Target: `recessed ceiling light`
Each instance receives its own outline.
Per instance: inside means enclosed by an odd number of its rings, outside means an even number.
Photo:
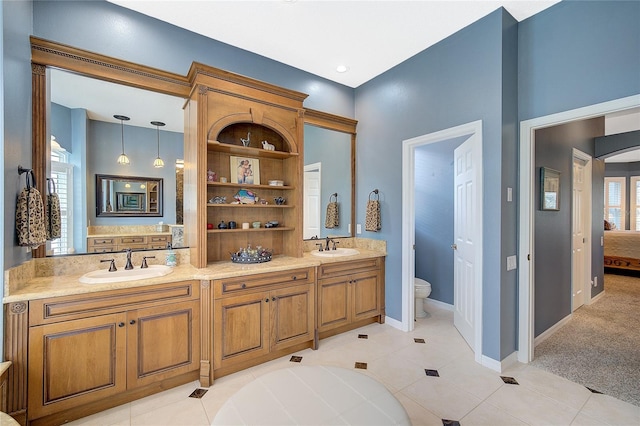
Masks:
[[[347,66],[343,65],[339,65],[338,67],[337,65],[336,71],[339,73],[344,73],[348,71],[350,69]]]

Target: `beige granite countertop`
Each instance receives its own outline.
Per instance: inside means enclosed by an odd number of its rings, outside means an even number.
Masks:
[[[357,247],[361,254],[334,258],[317,257],[306,251],[301,258],[282,256],[275,256],[272,261],[258,264],[238,264],[227,261],[212,263],[205,268],[195,268],[188,263],[188,255],[179,259],[179,266],[175,267],[170,274],[160,277],[133,281],[102,284],[83,284],[78,280],[86,271],[79,272],[70,267],[65,267],[45,265],[43,276],[30,275],[26,272],[23,277],[18,273],[12,285],[6,283],[3,303],[8,303],[54,297],[153,285],[188,280],[209,280],[264,273],[300,268],[313,267],[326,263],[331,263],[386,256],[386,245],[355,244],[351,247]],[[89,270],[106,269],[107,264],[93,263],[101,266]],[[149,264],[160,264],[157,258],[155,262],[149,262]],[[158,255],[159,260],[165,258]]]

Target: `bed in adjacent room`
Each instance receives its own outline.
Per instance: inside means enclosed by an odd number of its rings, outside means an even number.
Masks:
[[[640,231],[629,231],[611,230],[604,232],[604,264],[605,268],[613,268],[640,271]]]

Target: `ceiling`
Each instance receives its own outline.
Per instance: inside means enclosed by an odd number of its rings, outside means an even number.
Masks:
[[[467,1],[457,0],[397,1],[329,1],[323,0],[213,1],[186,1],[172,0],[154,1],[132,0],[108,0],[111,2],[219,41],[275,60],[353,88],[357,87],[503,6],[516,20],[521,21],[555,4],[558,0]],[[336,72],[337,65],[345,65],[349,71],[342,73]]]

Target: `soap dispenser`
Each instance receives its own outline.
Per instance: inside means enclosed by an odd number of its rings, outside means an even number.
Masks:
[[[173,267],[177,266],[177,260],[176,253],[173,251],[171,243],[170,244],[169,242],[167,247],[168,251],[166,257],[166,266]]]

